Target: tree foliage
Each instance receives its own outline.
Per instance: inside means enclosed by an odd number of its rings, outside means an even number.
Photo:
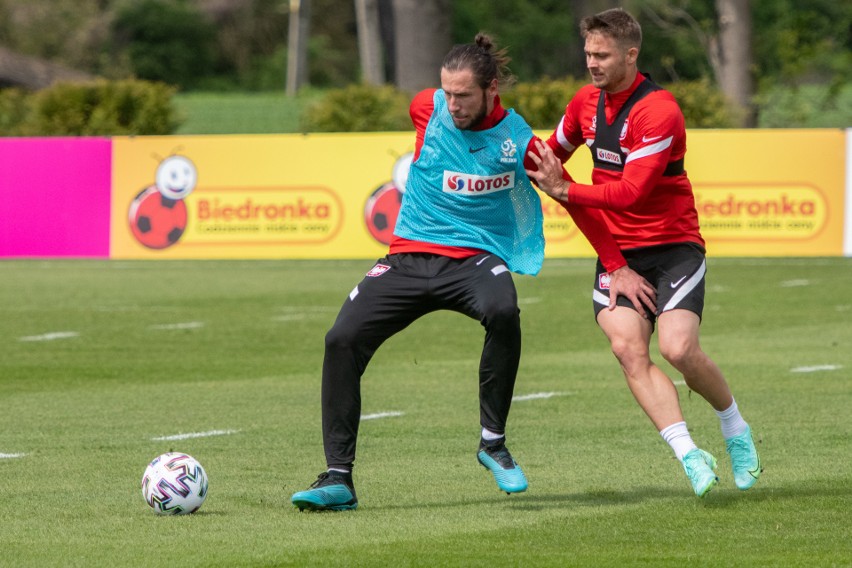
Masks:
[[[508,48],[512,61],[510,66],[519,81],[532,81],[544,76],[561,77],[582,68],[582,46],[579,42],[574,15],[567,9],[568,3],[563,0],[502,0],[497,10],[494,3],[460,0],[455,3],[456,16],[452,27],[455,43],[471,42],[478,31],[484,31],[493,35],[499,46]]]
[[[102,77],[117,79],[136,77],[164,81],[183,89],[245,90],[284,89],[289,5],[288,0],[0,0],[0,45],[21,54],[36,56]],[[801,96],[800,85],[821,84],[826,90],[822,106],[845,108],[837,101],[852,78],[852,3],[834,0],[751,0],[755,65],[760,105],[775,99],[768,94],[782,87],[790,89],[793,97]],[[544,79],[587,78],[577,22],[588,12],[613,4],[602,0],[502,0],[498,3],[475,0],[453,0],[452,41],[469,42],[479,30],[492,34],[500,46],[507,47],[512,58],[510,67],[522,83]],[[714,75],[708,56],[709,41],[719,30],[714,0],[624,0],[619,3],[636,15],[643,27],[644,39],[639,67],[660,83],[706,80]],[[309,79],[312,87],[339,88],[357,82],[360,78],[354,7],[350,0],[313,0],[309,53]]]
[[[160,81],[184,87],[196,86],[202,78],[210,76],[213,72],[215,32],[212,25],[197,8],[184,1],[152,0],[142,0],[127,5],[118,12],[114,24],[116,42],[120,49],[126,50],[134,74],[143,80]]]
[[[282,0],[85,0],[0,0],[0,44],[22,53],[43,57],[101,76],[154,76],[182,84],[180,74],[219,76],[232,82],[265,85],[253,76],[264,72],[271,60],[282,61],[281,50],[286,48],[288,1]],[[833,0],[753,0],[756,69],[763,80],[793,82],[848,78],[850,72],[852,4]],[[479,0],[454,0],[453,39],[457,42],[469,42],[477,31],[491,32],[502,46],[508,47],[513,60],[511,67],[522,82],[544,77],[584,76],[582,49],[577,27],[580,7],[593,3],[561,0],[501,0],[499,6]],[[640,63],[658,82],[709,76],[705,38],[717,31],[714,0],[624,0],[621,4],[634,13],[643,25],[644,43]],[[357,38],[353,3],[347,0],[312,0],[310,78],[314,86],[341,86],[358,80]]]

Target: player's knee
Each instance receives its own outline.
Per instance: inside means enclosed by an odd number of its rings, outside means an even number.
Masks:
[[[616,336],[611,339],[610,344],[611,349],[614,355],[625,368],[631,368],[639,362],[643,362],[649,357],[647,348],[642,344],[625,337]]]
[[[350,349],[357,343],[357,333],[354,327],[335,324],[327,333],[325,337],[325,345],[326,351],[342,351]]]
[[[487,328],[501,330],[511,330],[520,329],[520,319],[518,307],[512,303],[506,303],[496,304],[496,303],[486,308],[483,319],[483,325]]]
[[[660,353],[664,359],[677,369],[681,370],[685,368],[694,357],[696,352],[692,342],[682,339],[666,340],[660,343]]]

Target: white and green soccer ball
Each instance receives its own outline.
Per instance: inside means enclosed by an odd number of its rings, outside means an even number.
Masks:
[[[208,479],[205,471],[199,462],[191,456],[183,453],[169,452],[156,457],[146,468],[141,483],[142,494],[146,502],[158,515],[181,515],[193,513],[199,509],[206,499],[208,492]]]

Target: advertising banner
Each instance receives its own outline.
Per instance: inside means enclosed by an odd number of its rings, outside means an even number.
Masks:
[[[413,147],[413,134],[396,134],[157,137],[113,138],[112,258],[343,258],[378,257],[385,253],[401,195],[393,181],[394,168]]]
[[[414,145],[414,133],[293,135],[0,139],[0,257],[93,257],[125,259],[258,258],[292,259],[377,258],[386,253],[401,202]],[[852,254],[852,203],[847,197],[848,133],[841,130],[689,130],[686,169],[692,181],[701,225],[710,256],[835,256]],[[565,210],[551,199],[542,196],[547,257],[591,257],[594,253]],[[580,148],[566,166],[577,181],[589,183],[592,166],[588,150]]]
[[[0,257],[108,257],[109,251],[111,141],[107,138],[0,138]]]
[[[402,195],[415,139],[412,133],[253,136],[139,137],[113,139],[111,254],[112,258],[375,258],[385,254]],[[710,130],[689,132],[686,168],[693,184],[702,231],[711,256],[814,256],[843,254],[845,136],[841,130]],[[563,207],[542,196],[547,257],[590,257],[594,252]],[[580,148],[566,166],[576,180],[589,183],[592,165],[588,150]]]
[[[834,256],[843,254],[845,191],[845,135],[843,130],[711,130],[689,132],[685,167],[692,181],[702,231],[710,256]]]

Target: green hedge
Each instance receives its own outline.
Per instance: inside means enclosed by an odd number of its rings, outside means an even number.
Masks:
[[[545,78],[535,83],[519,83],[501,95],[502,104],[508,108],[512,108],[522,116],[533,129],[554,129],[563,115],[567,104],[576,91],[587,82],[571,78],[557,80]]]
[[[526,119],[534,129],[552,129],[556,127],[570,99],[588,81],[568,78],[559,80],[545,79],[536,83],[520,83],[502,96],[504,106],[513,108]],[[726,102],[724,95],[706,79],[694,81],[685,81],[661,85],[675,96],[684,114],[687,128],[723,128],[735,126],[734,111]]]
[[[737,111],[728,103],[724,94],[707,79],[706,78],[694,81],[683,81],[661,85],[675,96],[683,112],[687,128],[730,128],[736,126]]]
[[[17,89],[0,90],[0,136],[149,135],[174,134],[181,122],[173,100],[175,89],[162,83],[134,80],[112,81],[100,80],[89,83],[61,83],[35,93],[26,93]],[[412,128],[408,111],[410,96],[390,86],[351,85],[345,88],[329,90],[323,98],[307,106],[301,114],[298,128],[304,132],[408,131]],[[502,95],[504,106],[515,109],[536,129],[550,130],[556,126],[569,99],[586,81],[575,79],[545,79],[536,83],[521,83]],[[687,128],[724,128],[734,126],[734,115],[720,91],[707,80],[664,84],[677,98],[685,114]]]
[[[180,124],[172,99],[175,89],[164,84],[135,80],[110,81],[100,80],[86,83],[59,83],[34,93],[26,93],[17,89],[7,89],[0,91],[0,136],[96,136],[119,135],[163,135],[173,133]]]
[[[410,97],[390,86],[353,85],[345,88],[330,90],[321,100],[306,108],[301,117],[301,131],[309,132],[403,131],[412,129],[408,111]],[[588,81],[574,78],[554,79],[546,78],[535,83],[519,83],[500,96],[505,107],[515,109],[533,128],[546,130],[555,128],[563,114],[568,101]],[[735,126],[734,114],[721,92],[706,79],[695,81],[685,81],[663,85],[677,98],[685,117],[687,128],[723,128]]]
[[[391,86],[374,86],[363,84],[359,84],[340,89],[332,89],[320,100],[308,106],[301,116],[301,130],[305,132],[354,132],[377,131],[400,131],[411,130],[412,126],[408,111],[411,99],[405,93]]]

